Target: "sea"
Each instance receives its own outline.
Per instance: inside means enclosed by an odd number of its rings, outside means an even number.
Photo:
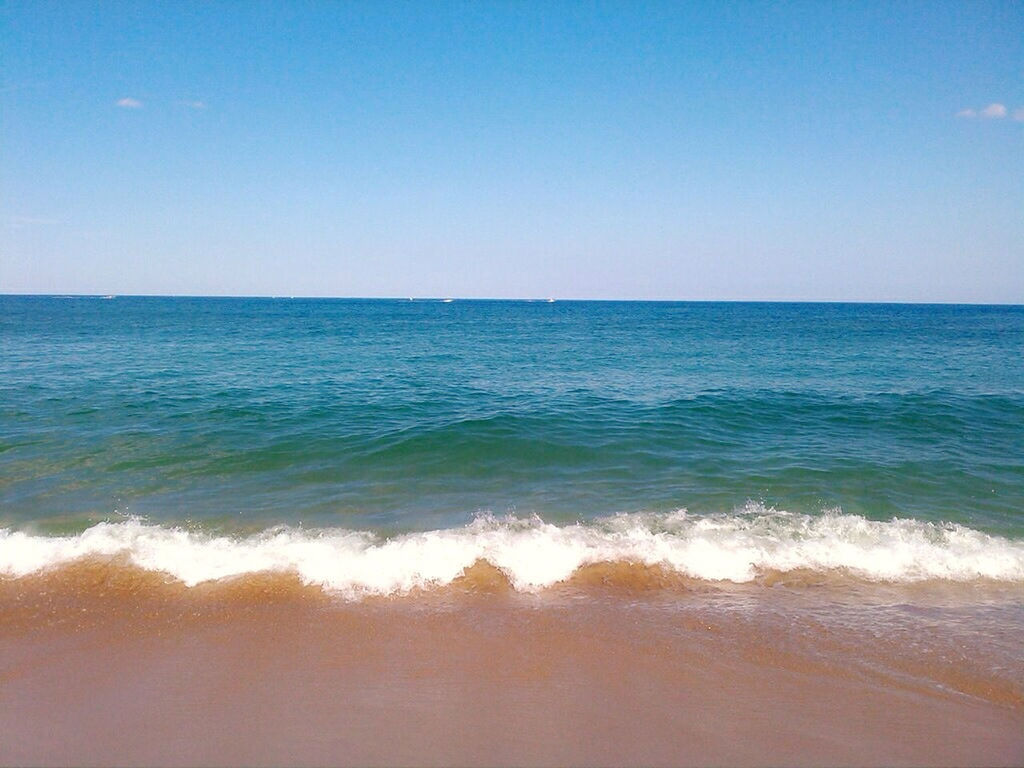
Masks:
[[[511,632],[518,647],[559,647],[579,657],[579,637],[610,643],[608,649],[659,647],[663,653],[707,652],[703,659],[743,658],[763,676],[793,670],[783,653],[835,686],[822,664],[880,696],[913,690],[928,700],[992,708],[979,722],[1003,722],[1003,756],[1024,757],[1024,390],[1024,306],[527,300],[236,298],[9,295],[0,297],[0,620],[8,643],[38,641],[44,626],[64,643],[118,616],[118,631],[203,614],[216,623],[262,611],[298,610],[316,634],[321,661],[361,616],[361,636],[391,637],[392,655],[437,636],[442,613],[485,645]],[[356,762],[470,761],[549,762],[594,754],[548,751],[451,752],[408,731],[407,751],[345,752]],[[11,760],[82,758],[43,731],[0,755]],[[798,751],[822,760],[900,762],[907,732],[876,753]],[[686,763],[649,733],[646,751],[607,752],[613,762]],[[22,729],[41,694],[7,689],[8,727]],[[200,762],[257,758],[218,743],[221,751],[186,753]],[[98,758],[155,759],[150,739],[138,751],[97,753]],[[745,761],[727,750],[692,753],[697,763]],[[733,665],[719,679],[749,680]],[[519,692],[545,690],[536,674]],[[581,712],[577,732],[599,721]],[[704,638],[703,627],[718,627],[719,641]],[[563,682],[586,676],[566,667]],[[313,751],[311,762],[338,755]]]

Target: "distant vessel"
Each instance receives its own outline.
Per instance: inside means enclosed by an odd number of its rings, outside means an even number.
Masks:
[[[547,303],[554,303],[556,299],[552,298],[548,298],[547,301]]]
[[[444,303],[450,303],[454,300],[451,298],[446,298],[441,300]]]

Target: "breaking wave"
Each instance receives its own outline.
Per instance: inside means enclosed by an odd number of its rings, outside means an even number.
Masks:
[[[733,514],[694,516],[683,510],[668,514],[635,513],[561,526],[530,518],[481,516],[462,528],[417,532],[386,538],[372,533],[340,529],[272,528],[251,536],[231,537],[150,524],[138,519],[100,523],[75,536],[53,537],[6,529],[0,530],[0,575],[18,578],[83,559],[118,558],[144,570],[164,573],[188,586],[259,572],[293,573],[306,584],[348,597],[395,594],[450,584],[482,560],[499,570],[516,591],[533,592],[566,581],[598,564],[625,564],[651,567],[691,579],[744,583],[771,573],[805,572],[838,573],[870,581],[891,582],[992,580],[1024,583],[1024,542],[1000,538],[953,523],[937,524],[908,519],[877,521],[835,511],[814,517],[751,506]]]

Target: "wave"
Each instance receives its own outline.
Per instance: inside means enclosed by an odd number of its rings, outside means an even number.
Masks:
[[[486,564],[518,591],[535,592],[562,582],[603,578],[637,565],[650,573],[715,582],[776,581],[779,574],[838,574],[875,582],[963,581],[982,580],[1024,583],[1024,542],[1001,538],[952,523],[938,524],[909,519],[874,521],[835,510],[816,517],[751,506],[729,515],[693,516],[682,510],[669,514],[635,513],[561,526],[531,518],[481,516],[461,528],[412,533],[386,538],[364,531],[278,527],[244,537],[218,536],[203,532],[150,524],[140,519],[100,523],[75,536],[44,536],[8,529],[0,530],[0,575],[17,578],[85,559],[117,558],[143,570],[164,573],[188,586],[260,572],[294,573],[303,583],[351,598],[395,594],[450,584]]]

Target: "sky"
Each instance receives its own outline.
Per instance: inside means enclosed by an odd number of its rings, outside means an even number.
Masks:
[[[3,0],[0,20],[0,293],[48,293],[646,299],[909,301],[1024,303],[1024,4],[1017,2],[585,2],[31,2]]]

